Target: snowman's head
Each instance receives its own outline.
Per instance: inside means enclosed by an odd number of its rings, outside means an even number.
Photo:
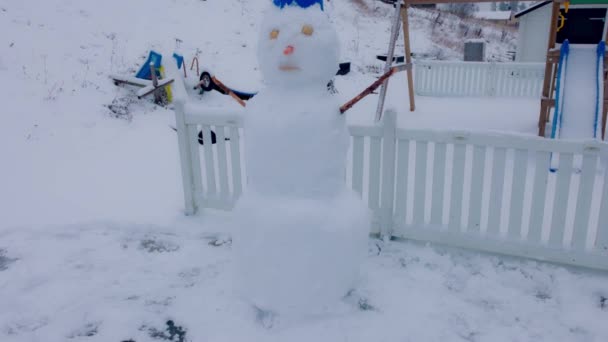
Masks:
[[[265,15],[261,27],[261,33],[258,46],[258,59],[265,82],[271,86],[289,87],[293,85],[324,86],[331,80],[338,67],[338,42],[337,35],[322,7],[322,0],[274,0],[275,6],[271,6]]]

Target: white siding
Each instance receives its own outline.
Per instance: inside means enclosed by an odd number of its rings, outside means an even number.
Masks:
[[[549,34],[549,25],[551,18],[551,3],[528,13],[520,17],[518,41],[516,60],[518,62],[544,62],[546,58],[546,53]]]

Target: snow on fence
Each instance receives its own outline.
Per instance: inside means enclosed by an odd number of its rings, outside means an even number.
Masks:
[[[395,112],[387,111],[381,124],[370,126],[351,126],[352,146],[346,178],[353,189],[360,193],[374,213],[372,231],[384,235],[433,242],[460,247],[608,270],[608,174],[606,170],[608,144],[596,141],[576,142],[544,139],[538,137],[465,132],[437,131],[396,128]],[[199,206],[230,210],[241,192],[243,183],[239,130],[242,120],[239,112],[211,110],[202,106],[177,104],[176,112],[187,214],[193,214]],[[551,155],[558,155],[559,167],[556,173],[549,172]],[[217,144],[211,145],[210,128],[217,132]],[[197,134],[199,129],[203,129],[204,145],[199,146]]]
[[[544,63],[510,63],[476,62],[432,61],[417,61],[414,68],[415,72],[415,88],[416,94],[424,96],[451,96],[458,97],[462,96],[479,97],[533,97],[540,98],[543,83]]]

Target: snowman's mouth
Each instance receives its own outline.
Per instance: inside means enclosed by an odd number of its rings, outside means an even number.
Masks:
[[[290,65],[280,65],[279,68],[282,71],[296,71],[300,70],[300,68],[296,66]]]

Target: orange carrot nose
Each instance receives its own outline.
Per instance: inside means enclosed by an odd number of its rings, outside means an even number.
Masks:
[[[293,53],[295,49],[292,45],[288,45],[284,50],[284,52],[283,50],[284,55],[289,55],[293,54]]]

